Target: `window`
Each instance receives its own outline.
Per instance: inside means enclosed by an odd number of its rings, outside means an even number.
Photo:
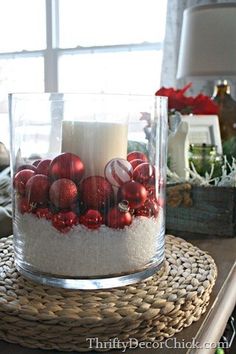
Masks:
[[[166,0],[35,0],[0,0],[0,30],[2,34],[0,40],[0,117],[1,121],[0,140],[8,144],[6,140],[7,120],[7,92],[41,92],[45,91],[90,92],[109,92],[149,94],[153,94],[159,85],[162,56],[162,46],[165,28]]]

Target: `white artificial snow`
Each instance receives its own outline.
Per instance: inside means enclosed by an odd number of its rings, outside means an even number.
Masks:
[[[15,222],[15,235],[18,252],[23,256],[23,262],[27,263],[39,271],[55,275],[75,277],[106,275],[136,271],[147,265],[164,246],[164,242],[162,233],[163,225],[163,213],[161,209],[158,218],[135,217],[131,225],[122,230],[116,230],[103,225],[97,230],[90,230],[81,225],[75,226],[72,230],[65,234],[59,232],[45,219],[40,219],[31,214],[17,215]]]

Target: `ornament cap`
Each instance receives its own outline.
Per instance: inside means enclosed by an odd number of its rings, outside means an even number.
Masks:
[[[118,207],[119,211],[123,212],[126,213],[124,212],[129,212],[130,208],[129,206],[129,202],[126,200],[122,200],[122,201],[118,203]]]

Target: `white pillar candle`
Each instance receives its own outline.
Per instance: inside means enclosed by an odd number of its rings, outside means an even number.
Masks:
[[[104,177],[104,168],[109,161],[114,158],[126,158],[127,154],[127,149],[128,129],[127,124],[121,123],[96,122],[74,121],[63,121],[62,128],[62,152],[68,152],[73,153],[79,156],[85,165],[85,177],[99,175]]]

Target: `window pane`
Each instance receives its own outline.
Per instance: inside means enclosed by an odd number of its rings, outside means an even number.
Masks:
[[[45,1],[39,0],[0,0],[0,52],[14,52],[24,50],[29,50],[44,49],[46,44],[45,27],[46,22],[45,19]]]
[[[149,51],[142,51],[110,53],[83,54],[71,55],[62,55],[59,60],[59,90],[62,92],[78,91],[89,92],[105,92],[150,94],[154,94],[159,86],[162,55],[162,51],[151,50]]]
[[[141,43],[145,41],[154,42],[158,42],[163,40],[164,34],[166,7],[166,0],[141,0],[143,1],[132,0],[60,0],[59,4],[60,22],[60,46],[64,48],[66,47],[87,46],[94,46],[114,44]]]
[[[6,104],[7,98],[7,93],[20,92],[40,92],[44,90],[44,62],[43,57],[24,57],[8,59],[0,59],[0,97],[4,99],[0,103],[0,112],[6,112],[7,110]]]
[[[8,116],[8,93],[19,92],[42,92],[44,89],[44,62],[43,57],[21,57],[23,58],[5,59],[0,59],[0,127],[1,125],[0,134],[0,141],[4,142],[9,148]]]

